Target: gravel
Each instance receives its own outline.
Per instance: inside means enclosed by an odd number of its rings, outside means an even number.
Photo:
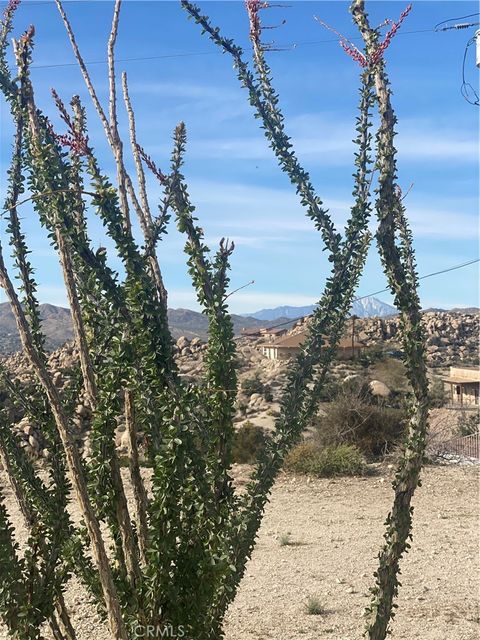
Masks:
[[[390,481],[393,469],[382,468],[379,475],[373,477],[326,480],[282,476],[276,484],[260,532],[258,542],[235,601],[228,612],[225,627],[227,640],[317,640],[322,637],[340,640],[361,640],[363,627],[362,611],[368,602],[367,594],[376,565],[376,556],[382,541],[383,525],[392,497]],[[391,636],[392,640],[478,640],[480,633],[478,601],[479,582],[478,529],[478,466],[436,466],[425,468],[423,484],[415,496],[414,537],[411,550],[403,561],[399,605]],[[109,640],[109,634],[97,618],[80,585],[73,579],[69,584],[65,596],[79,640]],[[24,539],[19,513],[7,488],[9,510],[19,531],[19,540]],[[322,606],[320,615],[308,615],[306,608],[307,601],[313,598]],[[4,628],[0,626],[0,639],[8,638]],[[279,543],[288,534],[289,545]]]

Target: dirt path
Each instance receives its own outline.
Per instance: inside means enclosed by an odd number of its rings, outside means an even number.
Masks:
[[[235,602],[228,614],[226,624],[226,640],[317,640],[322,637],[337,640],[361,640],[363,627],[362,610],[369,600],[366,596],[376,565],[376,555],[382,541],[383,523],[392,498],[390,477],[376,477],[310,481],[306,479],[282,477],[277,483],[260,532],[258,543]],[[425,470],[423,485],[415,497],[415,523],[413,547],[404,561],[398,613],[393,628],[392,640],[478,640],[480,636],[478,601],[479,583],[478,528],[478,467],[430,467]],[[71,582],[65,594],[78,633],[78,640],[107,640],[109,636],[85,600],[85,596],[78,584]],[[306,613],[305,604],[308,596],[316,596],[324,608],[323,615],[312,616]],[[293,545],[281,546],[278,537],[288,532]],[[5,631],[0,628],[0,639],[7,639]],[[19,514],[13,507],[12,514]]]

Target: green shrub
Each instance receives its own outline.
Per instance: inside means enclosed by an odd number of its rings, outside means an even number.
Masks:
[[[241,415],[246,415],[248,407],[248,404],[244,402],[238,402],[237,404],[237,408]]]
[[[395,357],[385,356],[374,363],[370,369],[370,377],[376,379],[383,381],[393,392],[399,392],[404,394],[409,391],[405,367],[402,361]]]
[[[264,386],[262,382],[258,373],[257,372],[254,376],[244,379],[241,384],[241,388],[245,395],[250,396],[255,393],[263,395],[264,391]]]
[[[280,546],[290,546],[292,545],[291,534],[289,533],[284,533],[279,536],[279,542]]]
[[[369,457],[375,457],[387,453],[401,440],[404,430],[406,415],[404,410],[398,408],[386,407],[382,404],[377,404],[370,395],[362,389],[357,392],[350,390],[346,390],[338,395],[335,401],[326,406],[324,413],[315,424],[315,438],[321,446],[328,446],[344,444],[351,444],[357,446],[363,454]]]
[[[271,389],[269,385],[265,385],[262,381],[258,372],[251,377],[246,378],[242,381],[241,385],[241,389],[245,395],[250,396],[256,393],[262,395],[267,402],[273,402],[273,394]]]
[[[379,345],[374,345],[362,351],[358,359],[359,364],[363,367],[367,368],[373,364],[378,362],[384,359],[385,355],[383,347]]]
[[[233,461],[242,464],[253,463],[257,460],[259,452],[265,447],[266,436],[262,428],[247,420],[235,433],[234,436],[232,453]]]
[[[272,402],[273,400],[273,394],[270,387],[268,385],[264,385],[263,395],[265,400],[268,402]]]
[[[306,606],[306,612],[310,615],[321,615],[324,613],[324,609],[318,597],[314,596],[310,596],[307,601]]]
[[[348,476],[361,475],[365,470],[365,461],[359,449],[352,445],[346,445],[330,446],[323,448],[319,447],[317,443],[312,442],[305,442],[293,448],[286,457],[284,463],[284,468],[289,471],[314,475],[318,477]]]
[[[331,376],[329,376],[325,383],[320,391],[319,397],[320,401],[325,402],[329,402],[336,398],[341,389],[341,384]]]

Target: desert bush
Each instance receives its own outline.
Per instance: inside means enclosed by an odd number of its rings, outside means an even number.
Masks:
[[[263,383],[258,372],[256,372],[253,376],[246,378],[242,381],[240,386],[242,391],[246,396],[250,396],[254,394],[262,395],[267,402],[271,402],[273,399],[273,394],[270,386]]]
[[[369,376],[373,379],[377,379],[383,382],[395,393],[405,395],[408,391],[408,379],[406,375],[405,365],[401,360],[385,355],[382,357],[375,361],[369,369]]]
[[[381,404],[373,403],[369,394],[360,388],[360,391],[344,391],[338,395],[335,401],[323,407],[322,415],[314,422],[315,438],[321,446],[326,446],[342,444],[351,444],[357,446],[362,453],[370,458],[380,456],[391,450],[403,438],[407,416],[404,410],[388,407]]]
[[[273,393],[271,389],[268,385],[264,385],[263,396],[266,402],[272,402],[274,398]]]
[[[316,596],[308,596],[307,602],[305,606],[307,614],[312,615],[322,615],[325,611],[320,599]]]
[[[284,533],[280,535],[278,539],[280,547],[281,546],[291,546],[292,544],[291,534],[289,533]]]
[[[235,432],[233,440],[232,457],[233,462],[240,463],[255,463],[258,459],[261,452],[265,449],[266,441],[266,436],[264,430],[260,427],[255,425],[249,421],[245,421]]]
[[[357,475],[362,475],[365,470],[365,460],[361,452],[356,446],[344,444],[321,447],[315,442],[310,441],[302,443],[294,447],[286,456],[284,466],[285,470],[297,473],[312,475],[318,477],[352,476]]]
[[[253,394],[258,394],[263,395],[264,389],[264,385],[262,381],[258,372],[256,372],[253,376],[246,378],[242,381],[240,385],[241,389],[245,395],[250,396]]]
[[[462,411],[458,419],[456,432],[460,436],[466,436],[475,434],[479,432],[480,426],[480,412],[477,410],[473,411]]]
[[[338,394],[341,388],[341,383],[336,379],[333,376],[329,375],[326,380],[319,395],[319,400],[322,402],[329,402],[333,400]]]
[[[373,364],[383,360],[385,357],[385,351],[382,345],[373,345],[363,350],[357,360],[362,367],[366,369]]]
[[[246,396],[250,396],[256,393],[264,397],[267,402],[272,402],[273,398],[272,390],[269,385],[264,383],[260,377],[258,370],[254,375],[243,379],[240,385],[240,388]]]

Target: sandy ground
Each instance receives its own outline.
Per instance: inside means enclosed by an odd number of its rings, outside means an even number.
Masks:
[[[332,480],[312,480],[282,476],[277,483],[262,525],[257,545],[237,597],[228,614],[225,627],[227,640],[316,640],[321,637],[342,640],[361,639],[363,626],[362,611],[368,601],[367,594],[376,565],[376,556],[382,541],[383,523],[391,502],[390,469],[382,476]],[[414,539],[411,551],[404,560],[398,612],[393,627],[392,638],[410,640],[479,640],[480,624],[478,603],[479,585],[478,467],[427,467],[422,488],[415,495]],[[78,631],[78,640],[106,640],[110,637],[87,603],[80,587],[72,582],[67,589],[66,600]],[[311,595],[317,597],[325,611],[320,615],[308,615],[304,606]],[[281,547],[278,537],[288,533],[292,544]],[[0,638],[7,639],[6,631],[0,628]],[[9,497],[9,509],[18,517]]]

